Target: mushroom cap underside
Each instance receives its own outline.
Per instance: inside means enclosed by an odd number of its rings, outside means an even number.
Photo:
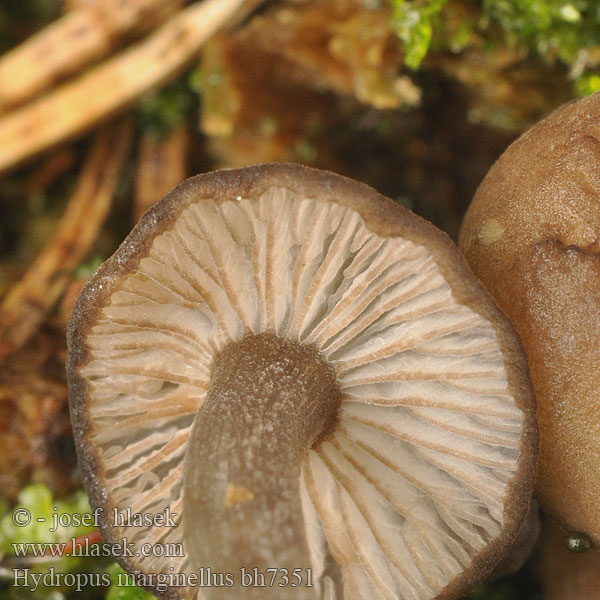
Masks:
[[[193,521],[210,522],[194,508],[184,475],[204,477],[189,449],[208,453],[201,429],[209,404],[219,410],[218,386],[231,385],[212,372],[217,360],[240,345],[281,338],[290,349],[300,347],[334,371],[339,402],[323,430],[281,453],[297,457],[297,465],[286,466],[300,513],[300,541],[315,586],[290,595],[295,598],[456,598],[484,577],[514,538],[527,511],[534,475],[537,438],[533,398],[521,346],[509,323],[468,268],[447,236],[370,188],[337,175],[294,165],[273,164],[201,175],[186,181],[148,212],[119,249],[88,282],[75,307],[69,327],[71,406],[80,462],[91,501],[110,515],[112,510],[177,515],[177,527],[122,527],[105,520],[102,532],[108,541],[128,540],[137,544],[186,543],[184,538]],[[263,504],[259,494],[227,476],[245,455],[261,454],[276,431],[267,431],[261,418],[246,414],[254,447],[238,440],[224,456],[224,472],[214,471],[214,506],[221,505],[225,521]],[[196,564],[186,551],[183,556],[130,558],[120,560],[130,571],[192,573],[210,564]],[[266,372],[247,376],[277,397],[290,395],[276,374],[290,364],[287,355],[262,366]],[[193,586],[159,591],[165,597],[217,598],[224,591]],[[248,390],[230,388],[226,394],[243,397]]]

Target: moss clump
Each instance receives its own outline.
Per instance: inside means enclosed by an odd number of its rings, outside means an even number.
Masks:
[[[600,27],[600,11],[596,0],[481,0],[478,4],[479,20],[475,24],[471,22],[465,24],[467,35],[473,26],[490,41],[496,36],[511,47],[520,49],[553,64],[558,63],[567,68],[571,77],[575,82],[575,91],[580,95],[586,95],[600,89],[600,45],[598,35]],[[443,38],[443,8],[454,0],[390,0],[392,12],[391,25],[404,45],[406,66],[416,70],[431,47],[456,51],[455,40]]]
[[[143,97],[137,107],[138,122],[140,129],[153,135],[158,139],[163,139],[179,125],[185,121],[189,111],[195,103],[196,93],[190,88],[187,79],[183,78],[159,91]]]
[[[397,35],[404,44],[405,52],[405,65],[414,70],[418,68],[429,49],[432,41],[434,29],[440,12],[448,0],[392,0],[392,25]]]

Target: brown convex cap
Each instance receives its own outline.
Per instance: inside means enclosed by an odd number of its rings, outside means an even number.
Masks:
[[[478,189],[465,216],[460,237],[460,246],[471,267],[509,317],[520,336],[527,355],[536,398],[540,438],[539,464],[535,494],[542,508],[570,532],[583,532],[590,537],[596,549],[600,548],[600,146],[600,96],[599,92],[564,105],[539,122],[511,144],[489,172]]]
[[[537,439],[533,398],[522,348],[507,319],[471,274],[450,239],[429,224],[368,187],[339,176],[294,165],[273,164],[205,174],[186,181],[145,215],[120,248],[89,281],[76,304],[69,327],[71,406],[80,462],[92,504],[104,508],[103,536],[108,540],[147,544],[183,543],[184,556],[128,557],[120,562],[135,573],[231,573],[236,589],[198,584],[164,591],[142,576],[141,583],[167,597],[424,599],[458,597],[488,574],[515,536],[526,513],[533,483]],[[303,585],[268,588],[240,588],[240,569],[302,569]],[[139,513],[176,515],[177,527],[143,526],[124,527],[111,522],[113,508]]]

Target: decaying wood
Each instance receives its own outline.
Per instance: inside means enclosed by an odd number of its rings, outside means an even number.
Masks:
[[[63,495],[71,492],[77,484],[76,473],[76,461],[71,442],[72,437],[68,407],[68,393],[65,377],[65,365],[66,345],[63,331],[47,328],[38,332],[26,347],[1,361],[0,376],[0,491],[4,498],[14,501],[23,486],[34,481],[48,485],[56,494]]]
[[[249,4],[255,5],[257,0],[206,0],[202,3],[194,4],[174,17],[142,41],[122,53],[91,69],[77,79],[66,83],[42,98],[0,118],[0,168],[1,172],[57,143],[74,136],[120,108],[130,104],[146,92],[173,77],[193,59],[206,39],[236,14],[242,14]]]
[[[87,64],[107,54],[123,36],[135,30],[140,31],[152,29],[175,12],[181,5],[181,0],[90,0],[77,9],[70,11],[0,59],[0,113],[28,99],[49,86],[58,79],[75,72]]]
[[[151,133],[145,134],[140,141],[136,179],[134,217],[136,222],[146,210],[180,183],[187,176],[186,158],[189,142],[188,124],[184,123],[177,127],[164,138],[160,139]]]
[[[75,190],[68,203],[64,214],[53,237],[29,268],[20,282],[10,290],[0,306],[0,357],[18,350],[36,330],[64,291],[70,280],[72,270],[85,258],[95,241],[109,211],[119,175],[131,143],[133,128],[130,122],[112,125],[99,133],[81,172]]]
[[[76,153],[71,147],[65,147],[49,156],[42,163],[39,169],[28,178],[26,185],[29,194],[43,194],[56,180],[73,166],[76,160]]]

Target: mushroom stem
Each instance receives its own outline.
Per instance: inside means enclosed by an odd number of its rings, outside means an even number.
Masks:
[[[256,567],[263,572],[267,568],[307,569],[311,567],[308,546],[304,541],[304,528],[299,489],[301,463],[308,450],[330,432],[335,424],[341,393],[334,370],[313,347],[286,340],[268,332],[255,335],[246,335],[241,341],[231,343],[214,361],[211,385],[204,403],[197,416],[186,457],[183,519],[186,550],[194,569],[210,567],[213,572],[233,574],[238,583],[241,567],[250,572]],[[294,598],[304,598],[300,586],[287,593],[285,587],[275,587],[273,591],[278,599],[291,592]],[[214,598],[228,591],[215,589],[208,596]],[[265,587],[254,590],[265,598]],[[304,593],[314,594],[309,587]]]

